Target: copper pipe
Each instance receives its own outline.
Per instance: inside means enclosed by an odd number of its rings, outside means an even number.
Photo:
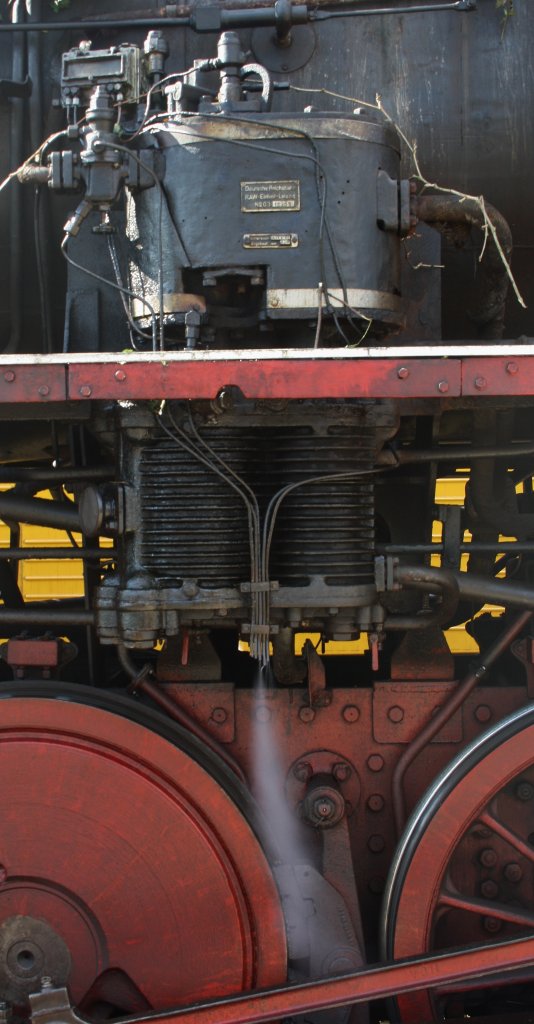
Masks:
[[[119,646],[119,660],[132,679],[129,689],[133,693],[142,692],[151,699],[171,718],[193,735],[221,759],[239,779],[246,786],[246,778],[241,768],[232,756],[184,710],[180,706],[173,698],[169,696],[159,684],[138,672],[127,651]]]
[[[407,747],[397,763],[393,774],[392,787],[393,812],[398,836],[402,832],[405,822],[405,803],[403,787],[404,776],[408,767],[444,726],[463,703],[477,684],[484,676],[501,654],[505,652],[530,620],[533,611],[523,611],[490,647],[484,656],[479,659],[476,667],[467,674],[440,709],[426,724],[415,738]]]

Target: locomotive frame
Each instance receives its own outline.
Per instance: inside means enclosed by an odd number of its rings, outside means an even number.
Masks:
[[[321,281],[314,324],[299,298],[286,307],[290,327],[275,313],[245,324],[246,347],[210,346],[241,331],[226,310],[213,329],[195,288],[210,307],[223,276],[223,301],[245,293],[255,313],[269,273],[252,262],[219,270],[215,241],[201,273],[172,251],[188,307],[172,291],[165,310],[173,348],[77,352],[80,337],[114,334],[105,323],[110,295],[87,296],[71,260],[65,351],[42,352],[30,318],[19,350],[0,353],[0,424],[6,452],[0,478],[15,487],[0,502],[12,539],[0,558],[1,626],[6,680],[0,684],[0,773],[4,773],[6,835],[0,843],[0,991],[7,1020],[75,1024],[125,1016],[132,1024],[251,1023],[328,1010],[331,1024],[383,1013],[408,1024],[469,1016],[523,1017],[531,1009],[534,832],[529,813],[534,794],[531,705],[534,677],[531,494],[534,341],[497,339],[503,315],[503,267],[484,286],[483,341],[423,337],[437,296],[436,266],[426,266],[429,299],[412,282],[411,334],[386,342],[394,275],[380,278],[391,247],[388,235],[372,268],[383,285],[383,309],[364,306],[365,323],[376,317],[377,335],[351,347]],[[209,532],[219,529],[220,563],[244,546],[234,505],[196,534],[205,507],[221,500],[198,475],[196,505],[188,496],[188,463],[171,461],[170,448],[197,445],[238,481],[250,452],[236,431],[240,415],[259,449],[274,437],[276,497],[297,487],[300,477],[284,477],[285,448],[310,430],[314,440],[294,449],[307,463],[333,435],[354,438],[360,463],[343,463],[346,449],[332,443],[333,473],[316,468],[313,480],[364,475],[366,484],[350,497],[360,516],[343,553],[359,549],[349,581],[309,570],[321,514],[338,509],[329,490],[292,514],[307,517],[303,556],[289,516],[276,562],[281,584],[266,571],[248,575],[212,580],[194,543],[211,551]],[[85,559],[84,601],[23,602],[15,570],[22,559],[47,553],[21,549],[16,525],[32,521],[83,535],[71,553]],[[83,199],[67,231],[77,257],[92,232],[106,237],[116,196],[91,199],[103,154],[124,179],[126,146],[107,136],[111,114],[100,94],[89,111],[98,146],[86,160]],[[448,467],[497,466],[489,500],[487,479],[466,500],[466,520],[445,513],[442,543],[428,537],[435,481]],[[472,622],[487,600],[505,607],[505,614],[474,625],[481,657],[452,659],[442,631],[460,608]],[[361,659],[323,658],[310,640],[296,656],[294,633],[319,632],[323,639],[353,639],[360,630],[369,636],[369,652]],[[71,124],[73,147],[21,171],[21,179],[63,191],[79,138]],[[223,106],[250,102],[231,93],[235,81],[262,72],[221,50]],[[214,14],[169,7],[149,15],[147,27],[196,20],[209,32]],[[162,169],[135,156],[127,168],[142,217],[143,192]],[[391,228],[394,238],[411,231],[407,182],[398,180]],[[277,229],[243,236],[244,250],[257,243],[267,261],[288,243]],[[378,538],[367,543],[366,482],[376,473]],[[323,315],[338,331],[335,345],[287,344],[293,333],[320,342]],[[294,73],[311,59],[309,38],[294,31]],[[138,337],[150,330],[150,317],[131,306],[125,318]],[[199,561],[198,579],[172,568],[190,547]],[[154,303],[150,259],[139,270],[144,306]],[[260,685],[236,645],[238,633],[261,664]],[[203,89],[196,79],[168,102],[187,105]],[[263,486],[264,465],[252,461],[247,493]],[[158,490],[159,444],[163,476],[177,480],[175,491]],[[145,51],[159,76],[162,43]],[[203,96],[207,117],[218,117],[212,90]],[[161,438],[154,425],[163,408],[172,410]],[[463,300],[448,300],[460,332]],[[290,241],[308,267],[303,234]],[[319,536],[334,564],[335,547],[326,530]],[[185,529],[183,549],[156,537],[166,538]],[[258,214],[248,191],[238,212]],[[273,759],[275,797],[263,787]],[[92,52],[85,46],[63,56],[76,62]],[[430,8],[468,12],[470,1]],[[47,26],[30,9],[29,33]],[[39,437],[53,422],[54,451]],[[301,201],[288,170],[289,204]],[[51,487],[53,501],[35,498],[40,486]],[[291,29],[277,11],[279,40]],[[495,580],[497,552],[508,577]],[[392,197],[381,178],[378,205]],[[344,298],[348,332],[355,311]],[[100,547],[101,536],[115,537],[115,548]],[[377,442],[363,454],[367,430]],[[316,138],[333,142],[323,125]],[[372,580],[365,558],[374,555]]]

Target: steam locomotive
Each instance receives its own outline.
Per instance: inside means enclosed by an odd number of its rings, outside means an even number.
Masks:
[[[0,550],[0,1000],[4,1020],[99,1024],[103,1020],[242,1024],[303,1016],[313,1024],[392,1020],[405,1024],[471,1017],[527,1020],[533,1009],[534,839],[534,580],[532,265],[532,5],[525,0],[321,0],[159,4],[13,0],[2,3],[0,26],[1,223],[0,512],[10,538]],[[30,600],[21,585],[21,567],[52,560],[83,566],[83,597]],[[466,487],[461,506],[436,500],[442,480]],[[27,525],[50,528],[58,541],[26,540]]]

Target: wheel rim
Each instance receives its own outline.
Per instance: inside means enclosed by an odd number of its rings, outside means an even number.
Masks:
[[[530,707],[506,719],[467,748],[434,783],[415,810],[402,837],[387,883],[382,926],[383,955],[389,959],[398,959],[453,946],[507,938],[534,927],[534,895],[532,884],[534,849],[534,709]],[[448,1015],[473,1015],[478,1004],[486,1014],[483,994],[473,991],[468,995],[421,992],[399,997],[397,1005],[401,1019],[415,1024]],[[519,787],[523,785],[523,800],[518,794]]]
[[[39,987],[39,977],[49,973],[58,984],[67,981],[73,1000],[89,1011],[102,1003],[124,1012],[182,1004],[282,982],[286,975],[284,926],[274,882],[260,844],[240,808],[222,785],[236,789],[236,784],[215,760],[216,778],[193,758],[206,755],[187,736],[144,708],[133,711],[130,702],[97,696],[90,690],[63,687],[53,699],[31,684],[22,696],[13,696],[13,687],[1,688],[0,741],[0,907],[0,996],[19,1004],[26,994]],[[152,728],[131,719],[142,715]]]

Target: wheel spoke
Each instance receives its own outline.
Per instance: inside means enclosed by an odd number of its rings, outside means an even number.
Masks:
[[[464,910],[468,912],[490,917],[520,925],[534,928],[534,914],[524,911],[503,903],[472,897],[468,897],[445,890],[439,894],[438,904],[452,908]]]
[[[479,817],[480,822],[507,842],[522,855],[530,861],[534,863],[534,848],[528,844],[504,825],[488,811],[484,811]]]

